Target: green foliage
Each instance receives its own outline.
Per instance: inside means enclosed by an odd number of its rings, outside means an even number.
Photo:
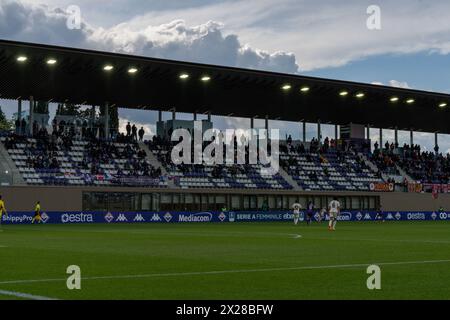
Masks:
[[[11,120],[6,119],[6,117],[3,111],[1,105],[0,108],[0,131],[5,131],[12,130],[14,127],[14,122]]]
[[[56,114],[59,115],[77,116],[80,115],[80,107],[76,105],[72,104],[58,104]]]

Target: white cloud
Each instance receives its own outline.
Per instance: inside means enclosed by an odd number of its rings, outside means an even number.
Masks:
[[[390,80],[389,83],[390,86],[394,87],[407,89],[411,89],[411,88],[408,84],[407,82],[403,82],[395,80]]]
[[[390,80],[388,84],[387,85],[392,87],[408,89],[411,89],[407,82],[404,82],[396,80]],[[384,83],[377,81],[375,81],[370,84],[377,85],[385,85]]]
[[[168,1],[146,0],[127,0],[128,7],[123,11],[125,0],[108,0],[108,10],[103,10],[106,1],[77,0],[82,9],[83,15],[92,24],[108,20],[107,26],[116,25],[101,32],[95,28],[101,39],[104,35],[107,40],[106,45],[113,44],[123,49],[139,46],[135,42],[151,40],[153,47],[141,51],[178,58],[181,50],[187,48],[185,54],[190,59],[194,58],[210,60],[214,57],[218,63],[222,64],[223,55],[216,55],[215,45],[218,49],[225,43],[232,48],[237,40],[239,51],[230,49],[234,54],[231,58],[227,56],[223,64],[230,64],[273,69],[273,63],[279,70],[293,72],[297,71],[292,61],[296,60],[301,66],[302,71],[342,66],[350,62],[385,54],[399,55],[423,52],[445,54],[450,53],[450,21],[447,16],[450,11],[450,2],[446,0],[379,0],[375,3],[380,6],[382,29],[378,31],[369,31],[366,26],[367,15],[366,10],[368,6],[374,4],[372,0],[355,0],[341,1],[337,7],[336,0],[319,0],[315,1],[299,0],[228,0],[202,1],[186,0],[181,4]],[[46,2],[63,7],[72,4],[72,0],[25,0],[34,3]],[[210,43],[211,54],[196,51],[191,47],[202,42]],[[250,53],[251,62],[247,61],[245,47],[262,48],[269,52],[269,61],[265,61],[264,53],[254,49]],[[169,23],[175,19],[182,19],[186,22],[174,30]],[[209,37],[204,34],[201,38],[206,41],[194,41],[201,30],[208,30]],[[125,35],[136,38],[127,45],[123,45]],[[281,49],[295,54],[295,60],[293,55],[273,54]],[[208,25],[206,21],[218,21],[222,24]],[[158,50],[160,43],[173,44],[162,48]],[[219,37],[213,42],[214,35]]]
[[[131,24],[125,23],[119,24],[111,28],[97,28],[84,22],[79,30],[69,30],[66,25],[68,15],[61,9],[54,9],[41,5],[33,5],[16,1],[0,0],[0,37],[25,41],[81,47],[170,59],[268,70],[291,73],[296,73],[299,69],[293,54],[279,51],[272,53],[241,44],[238,38],[235,34],[224,35],[222,31],[223,27],[221,23],[209,20],[203,23],[193,26],[189,26],[182,20],[174,20],[170,22],[157,25],[148,25],[139,29],[131,28]]]

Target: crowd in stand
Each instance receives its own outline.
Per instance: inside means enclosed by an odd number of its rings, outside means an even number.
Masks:
[[[343,169],[348,172],[363,173],[363,170],[368,168],[363,158],[355,152],[353,144],[347,144],[343,141],[341,145],[337,144],[335,140],[326,137],[323,143],[321,144],[318,139],[314,138],[311,140],[309,150],[306,150],[303,144],[293,145],[291,140],[288,139],[286,145],[280,146],[280,151],[285,153],[294,152],[304,155],[307,162],[317,162],[323,164],[329,162],[327,158],[328,152],[333,151],[335,154],[338,161]],[[297,166],[297,161],[294,157],[290,155],[287,160],[281,160],[281,166],[287,170],[287,171],[296,175],[300,175],[300,167],[293,171],[288,168]],[[310,180],[315,181],[319,180],[316,172],[313,171],[308,174]],[[326,177],[330,177],[330,172],[325,165],[323,172]],[[347,160],[347,156],[351,156],[351,158],[355,160],[355,164]]]
[[[16,122],[17,127],[15,133],[9,135],[4,142],[6,149],[13,149],[15,144],[20,143],[26,144],[25,152],[27,166],[36,169],[61,169],[58,152],[70,152],[74,139],[88,140],[81,162],[73,166],[90,171],[91,175],[102,175],[105,171],[101,165],[114,163],[114,158],[127,159],[123,168],[117,168],[117,177],[129,176],[134,177],[141,176],[153,178],[161,178],[161,168],[155,168],[148,162],[146,152],[139,147],[137,142],[144,140],[145,131],[143,127],[139,128],[134,124],[128,122],[123,133],[117,133],[107,140],[102,137],[102,126],[92,128],[86,120],[76,124],[53,120],[50,134],[35,122],[33,124],[35,142],[28,143],[25,136],[27,129],[26,120]],[[424,152],[419,145],[409,145],[405,144],[401,147],[396,143],[385,142],[383,149],[376,141],[373,153],[367,155],[379,170],[379,178],[382,172],[392,176],[400,174],[398,166],[412,177],[418,181],[429,183],[450,183],[450,155],[443,155],[439,153],[439,147],[435,148],[434,152]],[[328,161],[326,155],[330,152],[335,153],[339,162],[350,171],[359,172],[367,168],[364,159],[358,155],[356,149],[361,147],[342,141],[326,138],[321,142],[314,137],[308,144],[293,142],[292,137],[288,136],[285,144],[280,144],[280,153],[293,153],[304,154],[307,161],[323,163]],[[176,143],[155,135],[147,144],[151,150],[166,151],[158,154],[158,160],[166,167],[173,167],[170,150]],[[219,178],[241,174],[248,174],[252,172],[252,167],[248,165],[236,165],[230,166],[216,165],[211,172],[212,177]],[[205,165],[181,164],[174,168],[185,174],[200,172],[204,172]],[[296,160],[292,157],[281,161],[281,167],[288,168],[295,165]],[[354,166],[345,160],[349,154],[357,161]],[[115,146],[113,142],[126,143],[125,147],[121,150]],[[311,180],[317,180],[315,173],[311,173]],[[326,177],[330,174],[325,166],[324,173]],[[390,176],[388,182],[395,182]],[[237,146],[237,137],[233,138]],[[362,151],[368,146],[362,145]],[[248,146],[245,152],[248,158]]]
[[[152,140],[146,142],[148,145],[150,150],[155,151],[158,159],[163,166],[181,172],[185,175],[188,175],[192,173],[196,173],[201,174],[205,172],[206,165],[202,164],[190,164],[182,163],[178,165],[174,165],[171,158],[171,148],[179,142],[173,142],[158,136],[153,136]],[[244,135],[240,137],[235,136],[231,137],[231,141],[234,141],[234,154],[233,165],[215,164],[211,172],[211,177],[218,179],[229,177],[235,177],[239,174],[247,175],[254,173],[254,167],[248,164],[249,162],[249,148],[247,144],[245,147],[245,164],[236,164],[238,157],[237,151],[238,147],[238,138],[242,144],[246,144],[246,139]],[[210,141],[203,141],[203,149],[214,140],[214,138]],[[226,152],[223,152],[224,158],[223,163],[227,163]],[[270,154],[270,140],[268,143],[267,150]],[[195,148],[191,148],[192,153],[191,156],[194,160],[194,155],[193,153]]]
[[[411,176],[415,180],[425,183],[449,183],[450,171],[450,154],[444,155],[439,153],[439,146],[434,147],[434,152],[422,151],[420,145],[409,145],[405,143],[401,149],[397,143],[392,143],[386,142],[383,150],[380,149],[378,142],[376,142],[374,151],[370,159],[376,164],[380,171],[390,174],[395,174],[399,175],[398,166]]]
[[[370,160],[376,165],[380,172],[382,172],[388,174],[395,175],[399,174],[398,170],[396,166],[399,160],[399,156],[395,154],[391,153],[386,153],[377,152],[373,153]]]
[[[139,134],[139,140],[143,140],[145,133],[143,127],[137,132],[135,124],[129,129],[127,124],[127,133],[120,133],[113,139],[107,140],[96,137],[99,135],[98,128],[93,129],[88,126],[86,121],[81,127],[79,132],[84,141],[88,141],[85,145],[81,162],[78,163],[71,161],[74,168],[88,170],[92,176],[102,175],[106,172],[101,166],[107,164],[112,164],[117,170],[115,177],[119,179],[126,177],[160,179],[162,174],[161,168],[155,168],[148,162],[146,152],[137,145],[137,136],[133,133]],[[27,167],[35,169],[53,169],[57,170],[62,168],[62,164],[60,160],[61,152],[65,155],[71,150],[76,132],[77,128],[71,125],[67,125],[63,120],[58,123],[55,119],[52,123],[52,132],[50,135],[45,127],[37,127],[32,140],[28,140],[29,136],[23,135],[20,130],[10,134],[5,138],[4,143],[6,149],[16,149],[16,144],[25,144],[24,153],[27,158],[25,162]],[[123,169],[115,165],[115,159],[127,159],[123,164]],[[124,143],[125,147],[119,149],[114,143]]]
[[[450,156],[448,153],[446,156],[432,152],[419,152],[417,147],[415,151],[411,150],[402,157],[399,161],[399,165],[403,168],[416,179],[426,183],[442,183],[446,184],[449,183],[450,165]]]

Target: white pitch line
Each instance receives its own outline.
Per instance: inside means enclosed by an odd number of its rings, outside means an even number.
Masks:
[[[384,242],[393,243],[391,242],[412,243],[417,243],[436,244],[450,244],[450,241],[442,240],[413,240],[409,239],[405,240],[406,239],[388,239],[362,238],[333,238],[315,237],[311,237],[310,240],[330,240],[334,241],[337,239],[339,239],[339,241],[355,241]]]
[[[386,266],[401,265],[423,264],[427,264],[450,263],[450,259],[446,260],[436,260],[414,261],[393,262],[369,263],[335,265],[310,266],[288,267],[270,268],[252,269],[205,271],[195,272],[173,273],[158,273],[152,274],[130,275],[102,276],[82,277],[82,280],[103,280],[126,279],[139,279],[146,278],[169,277],[187,276],[206,275],[231,274],[242,273],[274,272],[281,271],[311,270],[318,269],[338,269],[345,268],[366,267],[370,265]],[[52,282],[66,281],[66,278],[55,278],[53,279],[16,280],[2,281],[1,280],[0,285],[17,284]]]
[[[18,292],[12,291],[0,290],[0,295],[14,296],[14,297],[27,299],[36,300],[58,300],[58,299],[42,296],[33,295],[25,293]]]
[[[208,232],[180,231],[172,231],[166,232],[158,230],[145,231],[145,230],[140,231],[133,229],[98,230],[97,229],[91,230],[69,229],[57,229],[53,228],[52,230],[42,229],[30,229],[26,231],[49,232],[48,231],[80,233],[89,233],[112,234],[128,234],[145,235],[156,236],[160,235],[177,236],[193,236],[191,235],[202,237],[227,237],[231,236],[258,237],[282,237],[300,238],[303,236],[296,234],[281,233],[271,232],[240,232],[236,231],[226,232],[216,232],[212,233]]]

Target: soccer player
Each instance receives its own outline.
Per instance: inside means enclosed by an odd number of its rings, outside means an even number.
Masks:
[[[319,223],[326,218],[327,211],[326,208],[322,208],[319,213],[318,220]]]
[[[340,204],[337,198],[338,197],[334,197],[332,201],[330,201],[329,206],[329,219],[330,217],[328,228],[331,231],[335,231],[336,224],[337,222],[337,218],[340,214]]]
[[[6,217],[8,215],[6,209],[4,202],[1,195],[0,196],[0,225],[1,227],[2,223],[3,214],[5,214]]]
[[[35,213],[31,223],[32,223],[33,225],[36,220],[38,224],[42,222],[41,217],[41,212],[40,201],[37,201],[34,211],[35,211]]]
[[[314,203],[311,201],[310,200],[307,206],[306,221],[308,226],[310,225],[313,217],[314,211]]]
[[[302,208],[301,204],[297,203],[294,203],[293,206],[293,210],[294,224],[297,225],[299,220],[300,212],[301,208]]]

